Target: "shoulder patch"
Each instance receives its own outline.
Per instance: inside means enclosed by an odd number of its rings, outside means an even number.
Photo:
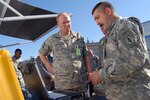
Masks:
[[[118,40],[120,40],[124,45],[127,49],[128,50],[132,47],[136,45],[139,41],[139,39],[135,32],[128,28],[127,27],[127,26],[123,28],[119,33]],[[123,32],[123,30],[124,30],[124,31]]]

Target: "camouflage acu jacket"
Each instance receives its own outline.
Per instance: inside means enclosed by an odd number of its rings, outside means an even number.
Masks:
[[[103,67],[100,71],[100,78],[105,81],[106,97],[110,100],[148,100],[150,97],[150,77],[146,71],[150,69],[148,59],[147,49],[145,45],[145,41],[139,27],[138,23],[136,23],[131,20],[129,20],[125,18],[118,18],[114,23],[110,31],[109,32],[109,36],[106,37],[107,41],[103,48],[104,48],[104,53],[103,62],[104,66]],[[135,18],[135,20],[139,20],[137,19]]]
[[[58,89],[64,90],[65,89],[71,89],[80,87],[84,87],[81,85],[85,85],[87,82],[87,75],[86,77],[87,71],[83,57],[87,55],[87,51],[85,46],[84,39],[79,33],[73,32],[72,33],[68,38],[63,39],[63,38],[60,33],[57,33],[51,36],[43,43],[42,47],[39,52],[44,54],[46,55],[49,51],[49,50],[53,52],[53,64],[55,73],[55,81],[54,79],[55,84],[55,88]]]

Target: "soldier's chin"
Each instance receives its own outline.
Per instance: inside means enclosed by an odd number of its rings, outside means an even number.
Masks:
[[[106,30],[106,29],[101,28],[101,32],[102,31],[104,35],[108,35],[107,31]]]
[[[66,32],[69,33],[70,31],[70,29],[67,29]]]

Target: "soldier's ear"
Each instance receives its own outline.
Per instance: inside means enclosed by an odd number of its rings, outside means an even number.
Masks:
[[[105,13],[108,15],[110,15],[112,12],[110,8],[106,7],[105,9]]]

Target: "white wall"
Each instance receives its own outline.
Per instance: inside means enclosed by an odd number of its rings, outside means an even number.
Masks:
[[[147,46],[149,53],[149,58],[150,56],[150,21],[147,21],[142,23],[144,30],[144,35],[146,40]]]

